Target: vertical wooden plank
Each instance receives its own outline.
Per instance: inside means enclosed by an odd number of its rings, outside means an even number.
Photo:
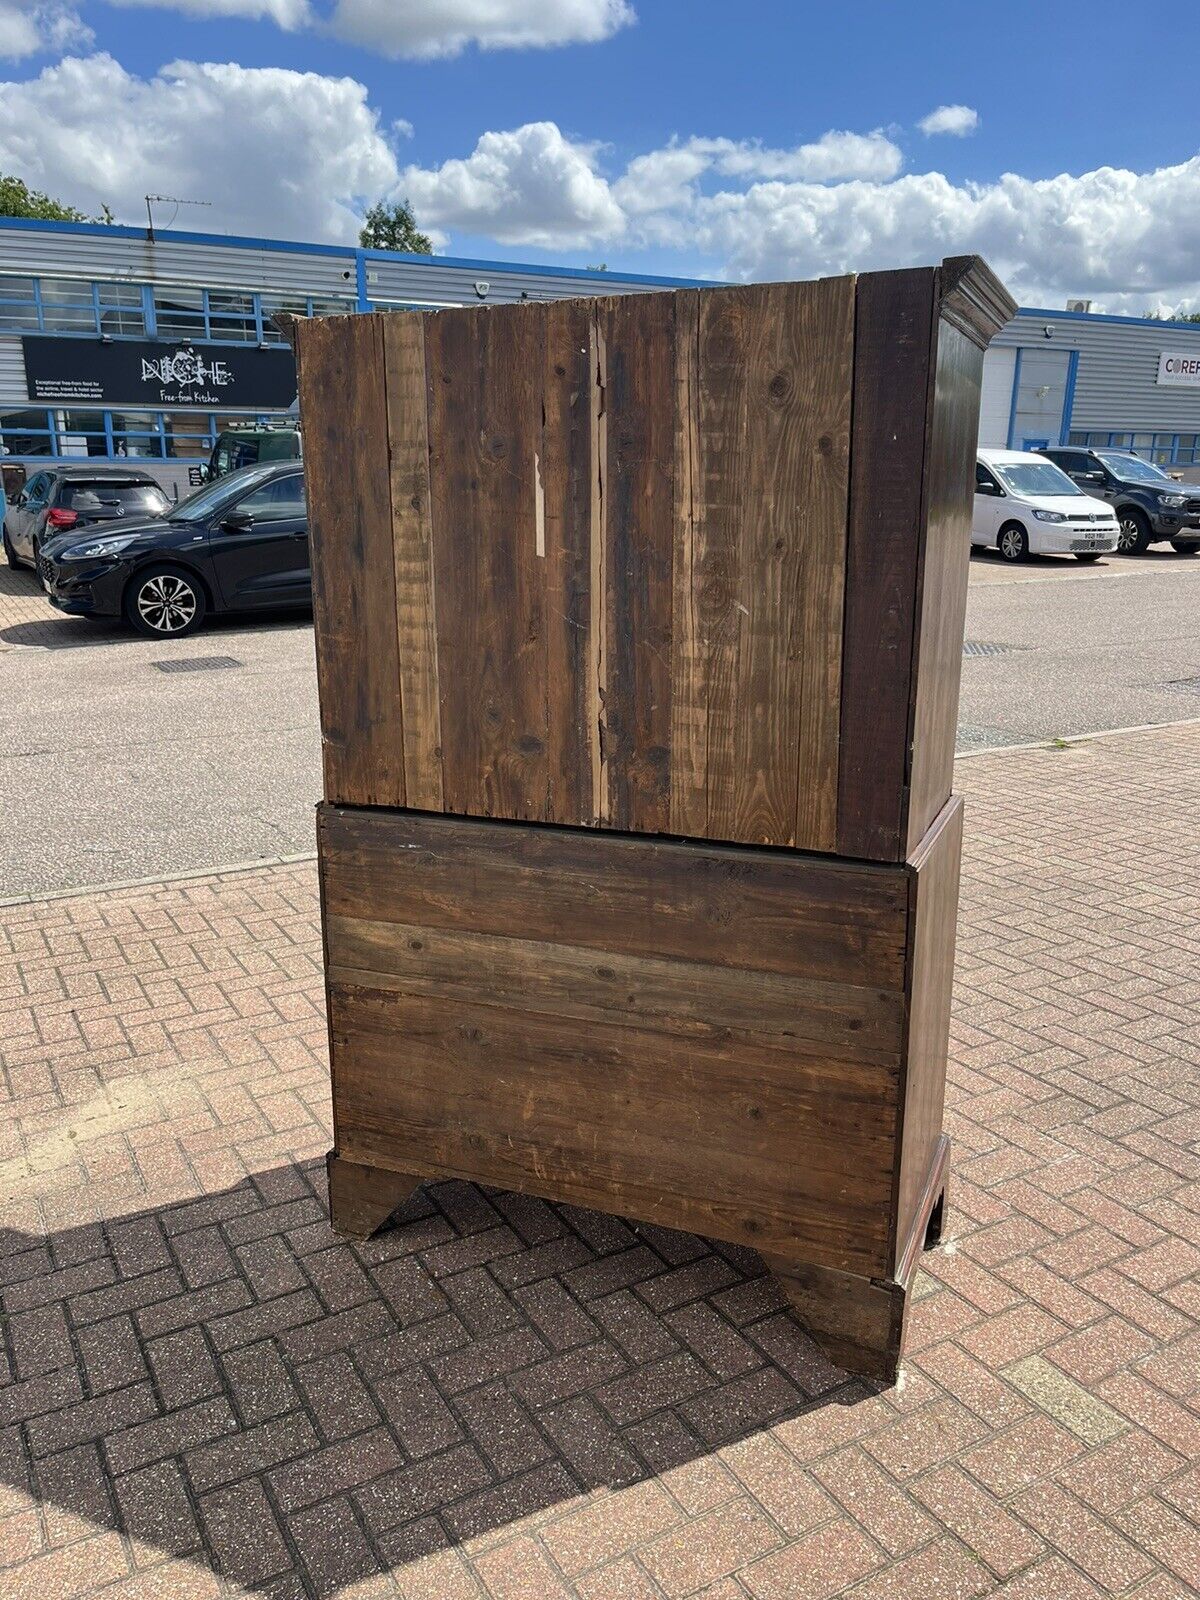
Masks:
[[[943,318],[938,321],[934,392],[926,456],[926,529],[923,561],[918,578],[918,609],[911,722],[912,769],[908,794],[907,852],[915,850],[951,793],[966,604],[974,482],[973,463],[976,448],[983,351],[976,341]]]
[[[593,823],[588,648],[591,623],[590,524],[593,468],[590,355],[591,315],[587,301],[562,301],[546,304],[542,396],[542,435],[538,465],[543,485],[546,587],[547,821],[579,825]]]
[[[388,315],[382,320],[390,462],[396,608],[407,806],[440,811],[443,799],[441,742],[429,471],[423,315],[409,312]]]
[[[604,487],[606,618],[605,712],[610,826],[644,832],[664,832],[670,829],[671,651],[672,569],[674,535],[675,373],[674,296],[635,294],[608,299],[600,310],[607,348],[607,468]]]
[[[936,272],[928,268],[862,275],[857,282],[854,359],[854,389],[841,696],[837,850],[844,855],[895,861],[905,856],[903,819],[917,582],[922,528],[923,463],[928,409]]]
[[[383,471],[388,439],[381,318],[374,314],[303,321],[297,331],[301,410],[304,417],[314,615],[326,798],[341,804],[403,806],[406,802],[389,475]],[[375,470],[355,471],[356,460],[375,464]]]
[[[909,1017],[900,1094],[901,1113],[893,1221],[892,1253],[897,1268],[917,1213],[942,1130],[955,947],[964,807],[958,797],[945,806],[909,863],[908,974]]]
[[[591,791],[591,816],[596,826],[607,825],[610,810],[608,774],[607,695],[608,656],[605,498],[608,468],[607,366],[606,322],[601,301],[594,302],[589,322],[589,404],[591,469],[589,491],[589,579],[590,605],[588,647],[588,683],[586,707]]]
[[[545,556],[539,552],[537,455],[540,447],[543,307],[520,305],[443,311],[427,320],[426,351],[435,588],[445,810],[518,819],[544,820],[547,800],[545,594]]]
[[[706,782],[707,712],[704,669],[704,650],[697,571],[700,528],[696,512],[699,487],[698,417],[699,299],[698,291],[678,291],[676,298],[674,517],[671,689],[671,776],[670,831],[699,838],[707,833],[708,805]]]
[[[852,383],[854,278],[846,277],[801,286],[804,315],[796,346],[799,352],[813,352],[801,369],[802,404],[798,412],[806,424],[808,448],[796,486],[804,521],[804,539],[800,605],[793,608],[792,653],[802,652],[803,670],[799,717],[800,733],[795,842],[798,848],[832,852],[836,848],[839,727]]]
[[[735,733],[739,704],[737,681],[741,618],[745,616],[742,515],[746,500],[747,420],[745,371],[749,321],[756,291],[745,287],[708,291],[699,296],[697,339],[696,420],[692,577],[702,681],[697,694],[703,708],[704,836],[736,839],[737,787]]]
[[[694,513],[693,602],[697,608],[703,725],[708,836],[829,851],[835,846],[839,688],[850,417],[853,279],[714,290],[701,297],[699,316],[697,505]]]

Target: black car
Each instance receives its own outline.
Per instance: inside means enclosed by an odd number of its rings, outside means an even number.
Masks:
[[[1038,451],[1070,476],[1085,493],[1104,500],[1115,507],[1119,525],[1118,550],[1124,554],[1142,554],[1151,543],[1169,541],[1178,553],[1194,553],[1200,549],[1200,487],[1178,483],[1158,466],[1128,451],[1061,446],[1044,447]]]
[[[171,504],[159,483],[145,470],[122,466],[84,462],[77,464],[61,464],[34,472],[8,507],[4,518],[3,547],[9,566],[36,566],[42,545],[66,532],[76,533],[102,523],[138,523],[167,514]]]
[[[124,617],[135,630],[149,637],[180,637],[194,631],[208,613],[259,611],[311,605],[311,580],[303,473],[296,462],[251,466],[230,474],[182,501],[165,517],[116,530],[106,527],[81,538],[69,533],[44,545],[38,567],[52,605],[65,612],[90,617]]]

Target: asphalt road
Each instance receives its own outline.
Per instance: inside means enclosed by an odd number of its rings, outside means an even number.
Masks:
[[[989,552],[972,557],[958,731],[959,751],[1063,737],[1114,728],[1200,717],[1200,558],[1153,550],[1142,558],[1112,559],[1084,568],[1069,557],[1046,557],[1014,569]],[[970,654],[979,645],[1005,647],[996,653]]]
[[[0,571],[0,792],[4,821],[0,898],[208,869],[244,861],[306,853],[313,849],[313,808],[320,790],[320,755],[311,624],[294,616],[251,626],[214,625],[189,640],[159,644],[54,614],[29,577]],[[1091,568],[1053,557],[1013,570],[989,555],[973,558],[967,620],[968,641],[1004,649],[964,659],[959,745],[964,750],[1200,716],[1200,684],[1179,682],[1200,675],[1200,559],[1153,552],[1141,560],[1110,560]],[[160,666],[181,660],[206,663],[201,670],[163,672]]]

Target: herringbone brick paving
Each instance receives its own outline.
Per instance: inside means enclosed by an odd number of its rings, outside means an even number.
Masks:
[[[954,1145],[949,1246],[926,1257],[901,1388],[879,1391],[832,1368],[799,1331],[750,1252],[455,1182],[425,1188],[386,1234],[358,1248],[337,1240],[325,1220],[320,1156],[330,1138],[314,873],[303,863],[0,910],[5,1119],[0,1124],[0,1592],[8,1597],[229,1595],[625,1600],[703,1595],[709,1600],[917,1600],[995,1595],[1008,1600],[1180,1600],[1200,1586],[1200,1289],[1199,881],[1192,810],[1200,736],[1195,726],[959,762],[969,813],[947,1118]]]

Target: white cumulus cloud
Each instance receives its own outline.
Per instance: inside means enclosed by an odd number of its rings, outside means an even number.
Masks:
[[[94,39],[93,31],[84,24],[75,6],[53,0],[0,0],[0,59],[21,59],[38,53],[88,47]]]
[[[709,173],[746,180],[754,178],[789,178],[816,182],[852,178],[890,178],[900,171],[903,161],[902,151],[879,130],[866,134],[830,130],[815,141],[784,149],[769,148],[756,141],[694,136],[633,158],[612,190],[627,214],[647,216],[687,206],[699,197],[698,180]]]
[[[288,31],[308,26],[329,31],[344,41],[392,58],[430,59],[455,57],[472,45],[484,50],[539,48],[600,42],[636,20],[629,0],[113,0],[113,4],[174,10],[196,18],[270,20]]]
[[[179,225],[288,238],[353,241],[363,206],[396,184],[396,159],[361,82],[281,69],[176,61],[146,80],[132,75],[108,54],[85,58],[67,57],[27,82],[0,84],[0,167],[92,214],[108,203],[119,220],[136,221],[144,212],[144,194],[155,191],[213,203],[213,210],[184,212]]]
[[[624,230],[624,215],[607,182],[597,170],[597,147],[569,141],[553,122],[538,122],[506,132],[490,132],[481,137],[469,157],[449,160],[433,170],[409,165],[402,174],[398,191],[410,199],[422,225],[487,234],[502,243],[570,248],[595,239],[617,238]]]
[[[58,60],[27,80],[0,84],[0,167],[90,213],[110,204],[118,220],[138,222],[148,190],[214,202],[211,211],[181,213],[180,225],[316,240],[352,241],[365,206],[382,196],[411,199],[420,226],[444,245],[462,233],[493,240],[498,253],[525,246],[573,254],[603,246],[608,259],[636,268],[640,251],[670,252],[680,272],[762,280],[928,263],[953,254],[981,252],[1024,303],[1054,304],[1079,293],[1111,311],[1200,305],[1200,156],[1144,171],[1108,167],[1036,180],[1012,172],[989,182],[954,181],[936,170],[905,171],[900,146],[885,133],[835,130],[785,148],[713,135],[686,136],[618,159],[608,145],[572,137],[551,120],[484,132],[466,154],[400,166],[396,149],[411,130],[400,117],[383,122],[361,82],[309,72],[178,61],[145,78],[131,73],[106,53]]]
[[[960,137],[964,137],[977,130],[980,122],[979,114],[975,109],[961,104],[940,105],[918,122],[919,129],[927,135],[945,134]]]
[[[950,254],[981,252],[1027,303],[1050,303],[1080,292],[1103,300],[1109,309],[1139,310],[1156,303],[1187,305],[1200,296],[1200,157],[1145,172],[1110,168],[1037,180],[1010,173],[991,183],[954,182],[939,172],[901,173],[900,151],[884,134],[833,134],[783,152],[729,139],[693,137],[638,155],[614,172],[598,146],[570,140],[551,122],[481,136],[472,155],[431,168],[411,166],[402,175],[401,190],[410,195],[423,222],[490,236],[502,244],[533,244],[564,249],[603,244],[630,252],[649,246],[675,249],[687,271],[708,270],[749,280],[813,275],[932,262]]]
[[[482,49],[513,49],[599,42],[635,20],[632,6],[621,0],[495,0],[336,0],[331,22],[334,32],[344,39],[389,56],[421,58],[453,57],[472,44]]]
[[[168,8],[193,17],[204,19],[224,19],[239,18],[255,21],[268,20],[289,31],[308,25],[315,19],[309,0],[109,0],[118,6],[163,9]]]

